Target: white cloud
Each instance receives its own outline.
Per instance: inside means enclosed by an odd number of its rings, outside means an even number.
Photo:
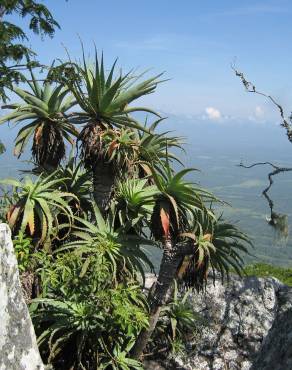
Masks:
[[[255,116],[258,118],[262,118],[264,114],[264,111],[262,107],[260,106],[256,106],[255,111]]]
[[[222,118],[221,112],[217,109],[213,107],[208,107],[205,109],[206,115],[207,113],[207,118],[211,120],[218,120]]]

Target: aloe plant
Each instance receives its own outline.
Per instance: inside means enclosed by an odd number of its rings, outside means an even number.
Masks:
[[[117,225],[127,228],[129,225],[134,233],[135,230],[138,234],[142,234],[144,228],[149,226],[151,216],[155,202],[155,197],[159,191],[155,185],[148,185],[148,178],[140,179],[134,178],[121,181],[116,185],[116,192],[115,197]]]
[[[44,178],[40,176],[34,181],[29,177],[25,177],[24,182],[13,179],[8,179],[0,180],[0,184],[12,186],[14,194],[14,201],[7,213],[7,220],[12,230],[16,235],[19,231],[25,233],[34,239],[35,244],[43,244],[49,241],[51,237],[57,236],[59,226],[57,216],[60,212],[66,216],[68,226],[70,227],[73,222],[73,213],[67,202],[69,199],[76,198],[73,194],[58,190],[57,185],[61,183],[64,179],[53,179],[54,173]]]
[[[137,99],[154,92],[161,81],[161,74],[143,81],[143,75],[137,76],[133,73],[123,73],[116,68],[116,61],[107,72],[103,58],[98,58],[96,51],[93,66],[85,61],[84,54],[80,65],[69,61],[59,67],[63,74],[56,79],[61,84],[50,83],[58,69],[51,68],[43,84],[39,85],[34,75],[28,82],[30,91],[14,87],[14,92],[22,99],[22,103],[5,106],[13,112],[0,119],[0,123],[11,121],[23,125],[16,139],[15,152],[19,157],[29,141],[33,141],[32,153],[38,168],[33,172],[39,174],[38,178],[20,180],[3,180],[2,184],[12,185],[12,192],[5,193],[0,200],[0,218],[5,212],[14,236],[25,234],[31,240],[36,267],[35,278],[40,281],[42,298],[32,304],[32,312],[42,355],[58,369],[121,369],[140,368],[140,359],[162,313],[170,317],[170,325],[167,329],[169,339],[175,341],[186,327],[192,327],[193,322],[185,301],[179,302],[178,285],[173,285],[174,279],[188,287],[203,289],[210,270],[217,270],[227,279],[231,270],[241,273],[243,265],[242,254],[248,252],[249,239],[234,226],[217,217],[213,207],[216,197],[187,178],[195,173],[193,168],[173,169],[182,164],[176,155],[181,146],[181,139],[157,128],[163,119],[157,113],[146,107],[133,106]],[[147,306],[141,290],[145,280],[145,270],[155,270],[144,248],[149,245],[160,247],[163,254],[156,283],[150,291]],[[72,156],[67,164],[60,164],[65,152],[65,141],[72,143],[77,136],[77,154],[79,149],[80,163]],[[139,111],[159,117],[150,125],[139,123],[134,114]],[[164,309],[174,287],[174,300]],[[76,103],[77,111],[69,111]],[[81,124],[81,133],[76,129]]]
[[[105,220],[102,215],[97,206],[94,204],[92,205],[93,215],[90,221],[79,217],[75,217],[75,221],[79,224],[75,225],[71,235],[76,239],[65,244],[58,250],[75,250],[79,253],[89,255],[99,253],[103,253],[106,260],[110,263],[113,277],[118,281],[125,273],[135,277],[137,271],[139,271],[143,279],[146,279],[144,274],[146,265],[152,272],[155,268],[144,250],[145,245],[155,245],[152,241],[144,238],[138,235],[128,235],[125,231],[125,226],[121,226],[119,230],[115,230],[114,226],[114,217],[109,220]]]
[[[33,140],[32,149],[32,155],[37,164],[43,168],[55,169],[65,155],[65,146],[64,139],[72,145],[78,132],[74,126],[69,121],[66,112],[76,104],[74,97],[70,94],[69,90],[61,85],[56,85],[48,81],[47,76],[41,86],[32,71],[31,71],[31,80],[25,80],[31,91],[24,90],[16,86],[12,88],[13,92],[21,98],[21,103],[13,103],[3,106],[4,109],[12,109],[12,112],[0,118],[0,124],[11,122],[17,125],[24,124],[16,136],[14,154],[19,158],[32,137]]]
[[[242,271],[243,263],[240,252],[246,253],[249,239],[235,227],[227,224],[219,223],[212,209],[207,206],[218,200],[211,193],[184,179],[184,176],[193,171],[193,169],[184,169],[175,174],[167,162],[162,173],[156,172],[152,167],[152,173],[158,192],[155,197],[155,203],[151,219],[151,230],[156,240],[161,241],[163,252],[157,283],[149,296],[150,314],[149,327],[142,330],[132,351],[133,357],[139,359],[156,326],[161,311],[167,300],[168,295],[172,287],[173,279],[177,277],[183,277],[187,286],[200,288],[206,279],[209,268],[219,269],[223,277],[229,274],[230,268],[234,268],[238,272]]]
[[[83,65],[70,64],[71,68],[75,69],[76,75],[80,78],[69,78],[67,81],[68,87],[74,96],[82,111],[74,113],[73,121],[76,123],[81,123],[85,124],[80,134],[78,139],[81,144],[81,157],[87,167],[93,172],[94,178],[94,193],[95,201],[103,214],[108,207],[110,199],[112,195],[115,179],[122,171],[117,165],[116,168],[110,159],[112,150],[119,151],[123,146],[118,144],[121,134],[129,131],[122,131],[126,129],[139,130],[147,130],[132,117],[132,113],[139,111],[159,115],[146,107],[133,107],[128,105],[141,97],[154,92],[159,82],[160,75],[155,76],[140,82],[142,75],[136,76],[131,73],[116,73],[116,60],[107,74],[105,69],[103,55],[99,61],[96,49],[95,52],[95,60],[92,68],[86,61],[83,53]],[[108,136],[109,130],[114,130],[117,139],[111,140],[104,140]]]
[[[91,175],[89,171],[85,170],[82,162],[76,162],[76,161],[72,152],[69,159],[65,164],[59,166],[54,175],[54,179],[60,179],[60,190],[74,194],[75,197],[70,200],[69,205],[71,208],[74,215],[79,215],[86,214],[91,208],[91,200],[92,186]]]
[[[144,177],[145,175],[152,176],[151,166],[159,173],[163,173],[163,169],[168,165],[166,164],[174,161],[180,164],[182,164],[178,156],[171,152],[172,149],[183,150],[182,148],[183,138],[175,136],[168,136],[169,132],[157,133],[157,128],[159,124],[165,120],[165,118],[161,118],[156,120],[148,127],[148,131],[139,131],[139,141],[138,164],[140,167],[140,176]]]

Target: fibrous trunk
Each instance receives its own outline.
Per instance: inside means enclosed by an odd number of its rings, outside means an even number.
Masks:
[[[85,164],[85,167],[92,170],[93,175],[94,199],[102,214],[105,215],[112,195],[115,181],[115,174],[112,163],[107,162],[105,152],[103,137],[106,127],[100,120],[95,120],[88,123],[81,132],[78,139],[81,143],[82,153],[81,151],[81,156]]]
[[[168,298],[171,287],[174,279],[176,275],[177,269],[182,258],[181,254],[178,253],[176,246],[171,239],[166,239],[164,245],[164,250],[159,273],[157,281],[153,290],[150,294],[149,298],[150,312],[149,324],[148,328],[142,330],[133,348],[132,353],[132,357],[136,359],[140,359],[141,358],[146,347],[147,343],[151,336],[156,326],[160,313],[161,309],[165,304]]]
[[[36,163],[46,169],[55,169],[59,164],[61,160],[65,155],[65,145],[60,130],[51,123],[42,123],[37,129],[35,133],[33,143],[32,150],[32,154],[35,159]]]
[[[94,199],[102,214],[104,215],[108,208],[113,191],[114,187],[115,178],[113,169],[111,164],[107,163],[100,159],[95,164],[93,167],[93,175],[94,195]]]

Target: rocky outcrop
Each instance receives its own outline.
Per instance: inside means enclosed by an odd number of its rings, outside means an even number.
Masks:
[[[212,280],[208,281],[206,292],[192,293],[189,298],[194,308],[205,320],[206,324],[201,327],[191,343],[187,343],[182,354],[161,362],[160,365],[152,363],[145,367],[151,369],[157,368],[196,370],[292,370],[292,290],[273,278],[263,278],[249,277],[242,279],[234,276],[228,284],[222,284],[218,278],[214,285]]]
[[[292,369],[292,289],[285,287],[280,289],[277,296],[278,300],[278,308],[276,318],[272,326],[264,340],[259,354],[251,370],[288,370]]]
[[[200,325],[193,340],[185,345],[185,350],[181,354],[159,361],[148,361],[145,365],[146,369],[158,370],[169,369],[194,370],[288,370],[292,369],[292,288],[285,286],[272,277],[267,279],[250,277],[242,279],[234,276],[228,284],[224,284],[216,277],[214,285],[211,277],[204,292],[191,294],[189,298],[195,312],[199,313],[204,320],[204,325]],[[37,346],[33,326],[23,297],[16,259],[14,252],[9,227],[5,224],[0,224],[0,370],[43,370],[44,366],[41,360]],[[149,289],[155,280],[154,275],[149,275],[146,280],[146,285]]]
[[[0,370],[43,370],[44,366],[41,360],[36,341],[34,330],[25,301],[23,297],[16,258],[14,252],[9,227],[5,224],[0,224],[0,318],[1,322],[0,327]]]

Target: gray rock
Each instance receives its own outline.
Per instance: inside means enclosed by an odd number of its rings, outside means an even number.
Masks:
[[[276,318],[268,334],[264,340],[260,353],[253,365],[252,370],[288,370],[292,369],[292,290],[286,287],[281,289],[278,295],[278,309]]]
[[[206,292],[192,293],[189,298],[194,308],[205,320],[207,324],[202,326],[191,343],[186,344],[184,352],[174,358],[169,359],[169,363],[162,364],[165,368],[192,370],[292,370],[292,289],[285,286],[274,278],[264,278],[248,277],[243,279],[233,276],[228,284],[223,285],[218,278],[214,285],[212,280],[208,280]]]
[[[0,224],[0,318],[1,322],[0,329],[0,370],[43,370],[44,368],[38,349],[34,330],[25,301],[23,297],[16,258],[14,252],[9,227],[5,224]]]

